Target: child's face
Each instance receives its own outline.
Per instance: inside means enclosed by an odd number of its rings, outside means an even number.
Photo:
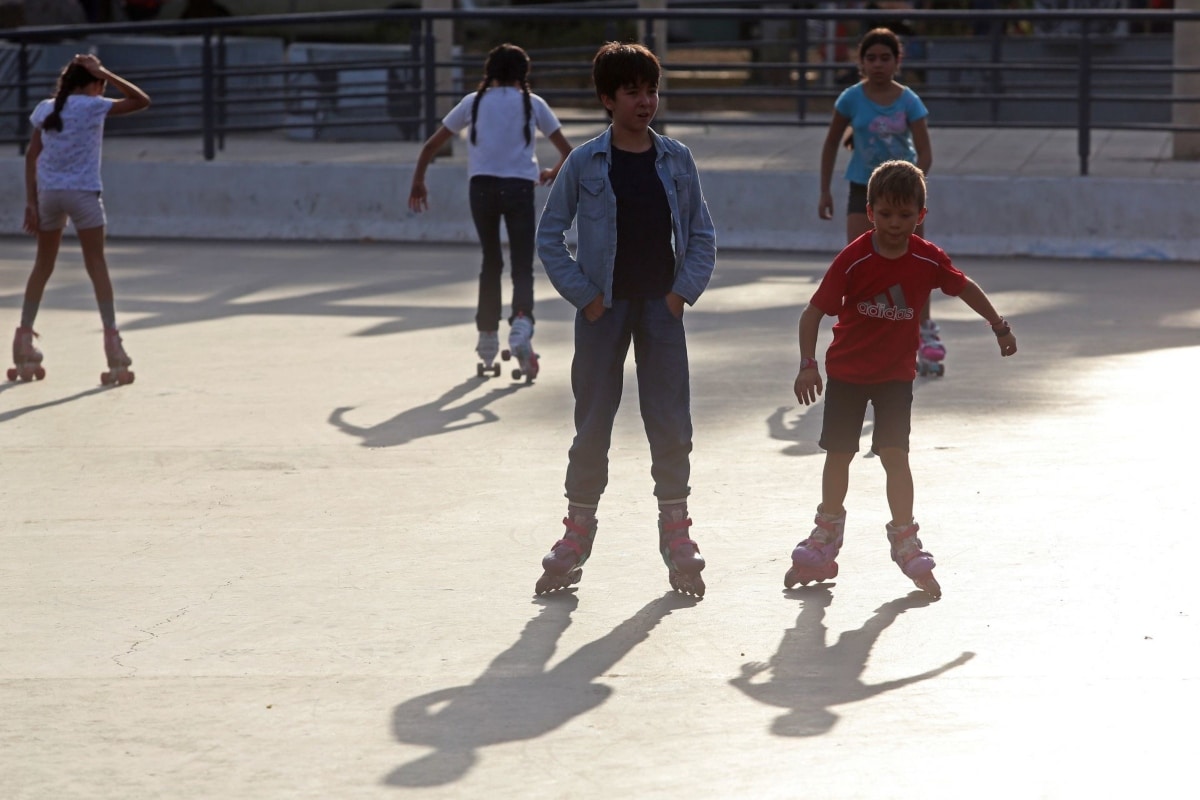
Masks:
[[[624,86],[618,89],[615,96],[606,96],[602,98],[606,109],[611,113],[614,126],[630,133],[644,133],[650,125],[657,111],[659,99],[657,86],[644,82]]]
[[[895,75],[898,67],[898,61],[890,48],[886,44],[878,43],[872,45],[863,53],[860,66],[863,75],[870,81],[878,83],[890,82]]]
[[[900,201],[893,197],[883,196],[867,206],[867,214],[883,244],[890,247],[898,247],[904,244],[923,220],[926,213],[926,208],[919,208],[915,199]]]

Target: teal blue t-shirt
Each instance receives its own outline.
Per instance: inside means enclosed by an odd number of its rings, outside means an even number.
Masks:
[[[929,112],[915,92],[905,86],[898,100],[887,106],[880,106],[868,99],[863,89],[863,83],[859,83],[844,90],[836,101],[835,108],[836,112],[849,119],[853,134],[853,151],[845,176],[850,182],[866,184],[873,170],[887,160],[903,160],[915,164],[917,156],[912,138],[911,123],[927,117]]]

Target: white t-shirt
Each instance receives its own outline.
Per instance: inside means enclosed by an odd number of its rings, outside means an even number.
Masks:
[[[562,126],[546,102],[536,94],[530,94],[531,112],[529,127],[530,141],[526,144],[524,128],[525,115],[522,89],[507,86],[488,88],[480,102],[475,123],[476,142],[471,145],[469,136],[472,108],[477,93],[468,94],[442,120],[443,126],[456,134],[466,130],[468,143],[468,177],[480,175],[538,180],[539,167],[534,147],[537,131],[548,137]]]
[[[61,112],[62,131],[41,130],[43,149],[37,160],[38,189],[101,191],[101,154],[104,122],[115,100],[99,96],[73,94],[68,96]],[[30,116],[30,123],[40,130],[46,118],[54,110],[54,99],[45,99],[38,104]]]

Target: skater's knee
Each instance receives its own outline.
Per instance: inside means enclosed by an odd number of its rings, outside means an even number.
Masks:
[[[825,469],[847,469],[856,455],[854,451],[835,451],[831,450],[826,452],[825,465]]]
[[[909,454],[906,449],[898,447],[881,447],[877,452],[881,463],[885,470],[889,472],[898,471],[906,471],[910,469],[909,462]]]

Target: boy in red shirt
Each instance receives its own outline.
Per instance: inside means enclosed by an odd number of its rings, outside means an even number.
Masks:
[[[869,180],[867,214],[874,228],[853,241],[836,257],[799,321],[801,368],[793,386],[798,400],[809,406],[824,389],[815,355],[820,322],[825,315],[838,317],[826,356],[828,382],[820,446],[827,451],[822,480],[822,496],[811,535],[794,548],[785,587],[833,578],[839,573],[836,558],[843,541],[850,464],[858,449],[867,403],[874,405],[873,452],[877,454],[886,472],[886,492],[892,520],[885,526],[893,560],[916,585],[937,599],[942,592],[932,573],[935,563],[917,536],[919,527],[913,518],[914,490],[908,458],[916,351],[920,344],[919,315],[934,288],[958,297],[988,322],[997,338],[1002,357],[1017,353],[1016,338],[979,285],[955,268],[944,251],[913,233],[925,218],[926,187],[922,170],[905,161],[888,161],[876,168]]]

